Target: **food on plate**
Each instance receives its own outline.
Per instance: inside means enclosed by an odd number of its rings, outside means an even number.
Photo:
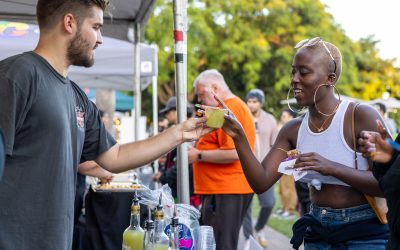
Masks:
[[[143,188],[142,185],[134,183],[135,184],[115,184],[105,183],[107,184],[102,184],[97,186],[96,189],[99,190],[106,190],[123,189],[133,189],[131,190],[139,189]]]

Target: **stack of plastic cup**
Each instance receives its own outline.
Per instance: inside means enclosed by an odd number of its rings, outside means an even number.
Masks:
[[[199,235],[198,250],[215,250],[216,248],[216,244],[214,236],[213,228],[210,226],[201,226],[200,229]]]

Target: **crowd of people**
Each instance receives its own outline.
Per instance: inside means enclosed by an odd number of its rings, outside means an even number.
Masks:
[[[152,180],[169,184],[175,198],[177,194],[176,146],[185,142],[193,143],[188,150],[191,190],[191,204],[201,210],[201,223],[213,227],[217,250],[237,250],[240,229],[242,225],[245,238],[255,235],[261,246],[267,247],[264,228],[275,205],[274,184],[278,182],[282,207],[277,213],[283,217],[290,217],[298,210],[301,216],[293,226],[292,246],[297,250],[302,243],[305,249],[400,249],[400,231],[398,185],[400,162],[398,153],[392,135],[398,132],[394,124],[372,106],[341,99],[336,86],[342,72],[342,55],[337,47],[319,37],[299,41],[292,64],[290,88],[299,106],[308,109],[297,114],[292,108],[282,111],[279,124],[273,116],[264,110],[268,94],[259,89],[250,90],[244,101],[231,91],[222,74],[217,69],[209,69],[200,73],[194,81],[195,101],[204,111],[208,107],[219,107],[226,110],[225,121],[221,129],[206,127],[207,116],[193,117],[195,109],[189,104],[186,121],[177,124],[176,98],[171,96],[161,113],[166,119],[162,132],[145,140],[119,145],[106,129],[102,121],[101,112],[78,86],[68,78],[68,70],[71,65],[89,67],[95,63],[94,50],[102,44],[101,28],[108,1],[52,0],[39,0],[37,4],[37,17],[40,30],[40,38],[34,50],[10,57],[0,62],[0,249],[71,249],[74,223],[79,217],[84,189],[75,187],[85,179],[76,173],[100,177],[104,182],[111,181],[113,174],[137,168],[165,156],[165,161]],[[281,163],[292,159],[293,175],[302,176],[296,183],[293,176],[280,173],[278,169]],[[380,215],[373,197],[385,197],[388,205],[387,219]],[[254,228],[251,213],[251,204],[255,192],[261,207]]]

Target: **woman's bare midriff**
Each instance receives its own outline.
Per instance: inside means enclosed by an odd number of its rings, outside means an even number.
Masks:
[[[328,207],[336,209],[352,207],[362,205],[367,203],[367,202],[363,194],[353,188],[347,186],[335,185],[323,184],[320,192],[313,187],[311,187],[310,193],[310,198],[312,203],[318,206],[323,207]]]

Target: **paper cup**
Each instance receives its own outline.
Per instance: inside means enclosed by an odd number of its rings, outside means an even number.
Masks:
[[[228,110],[215,107],[207,107],[205,111],[205,115],[209,118],[208,119],[206,123],[207,126],[213,128],[220,128],[222,127],[224,123],[225,117],[224,117]]]

